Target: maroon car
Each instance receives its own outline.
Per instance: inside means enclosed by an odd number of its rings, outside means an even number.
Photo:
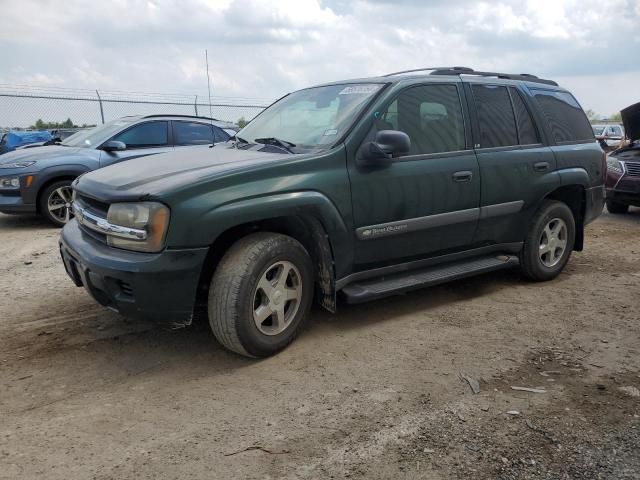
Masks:
[[[629,142],[610,153],[607,160],[606,195],[606,203],[608,211],[612,213],[626,213],[630,205],[635,206],[640,206],[640,102],[621,110],[622,119]]]

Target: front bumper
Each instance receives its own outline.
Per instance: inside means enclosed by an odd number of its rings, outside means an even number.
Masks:
[[[609,200],[620,203],[636,206],[640,206],[640,177],[634,176],[629,176],[625,175],[618,179],[613,186],[607,188],[606,193],[606,198]]]
[[[83,286],[92,297],[99,303],[126,316],[142,318],[163,323],[187,324],[191,322],[202,266],[209,249],[204,248],[177,250],[167,250],[155,254],[132,252],[110,247],[90,237],[83,232],[76,221],[72,220],[63,228],[60,239],[60,251],[66,271],[77,286]]]
[[[15,192],[18,194],[10,194],[0,193],[0,213],[35,213],[37,209],[35,203],[31,204],[25,203],[22,197],[19,192]]]

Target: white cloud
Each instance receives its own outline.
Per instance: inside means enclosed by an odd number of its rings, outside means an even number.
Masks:
[[[501,0],[497,2],[453,0],[355,1],[335,0],[142,0],[99,2],[72,0],[63,3],[32,0],[2,0],[0,83],[35,83],[70,87],[205,94],[204,48],[208,48],[215,95],[274,98],[290,90],[335,79],[366,76],[426,65],[467,65],[478,69],[528,72],[561,80],[568,89],[575,89],[583,105],[605,115],[638,100],[640,0]]]

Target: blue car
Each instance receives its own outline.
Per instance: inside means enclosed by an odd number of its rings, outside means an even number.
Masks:
[[[0,213],[39,213],[57,227],[67,223],[72,216],[71,201],[73,179],[84,173],[123,161],[173,151],[177,148],[189,148],[227,141],[231,136],[227,131],[229,124],[204,117],[177,115],[150,115],[146,116],[130,116],[111,121],[93,129],[81,131],[56,144],[13,151],[0,156]]]
[[[51,133],[47,131],[10,131],[0,135],[0,155],[17,149],[18,148],[33,144],[41,144],[53,140],[53,137]]]

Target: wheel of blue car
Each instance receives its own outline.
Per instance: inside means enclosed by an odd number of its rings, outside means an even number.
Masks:
[[[39,194],[39,212],[52,224],[59,227],[65,225],[73,216],[71,205],[72,199],[72,188],[71,186],[72,180],[60,180],[49,185]]]
[[[210,325],[217,340],[226,348],[242,355],[253,357],[266,357],[283,349],[295,338],[308,314],[313,296],[313,265],[305,248],[293,238],[279,234],[260,232],[244,237],[231,247],[221,260],[214,274],[210,285],[208,307]]]

